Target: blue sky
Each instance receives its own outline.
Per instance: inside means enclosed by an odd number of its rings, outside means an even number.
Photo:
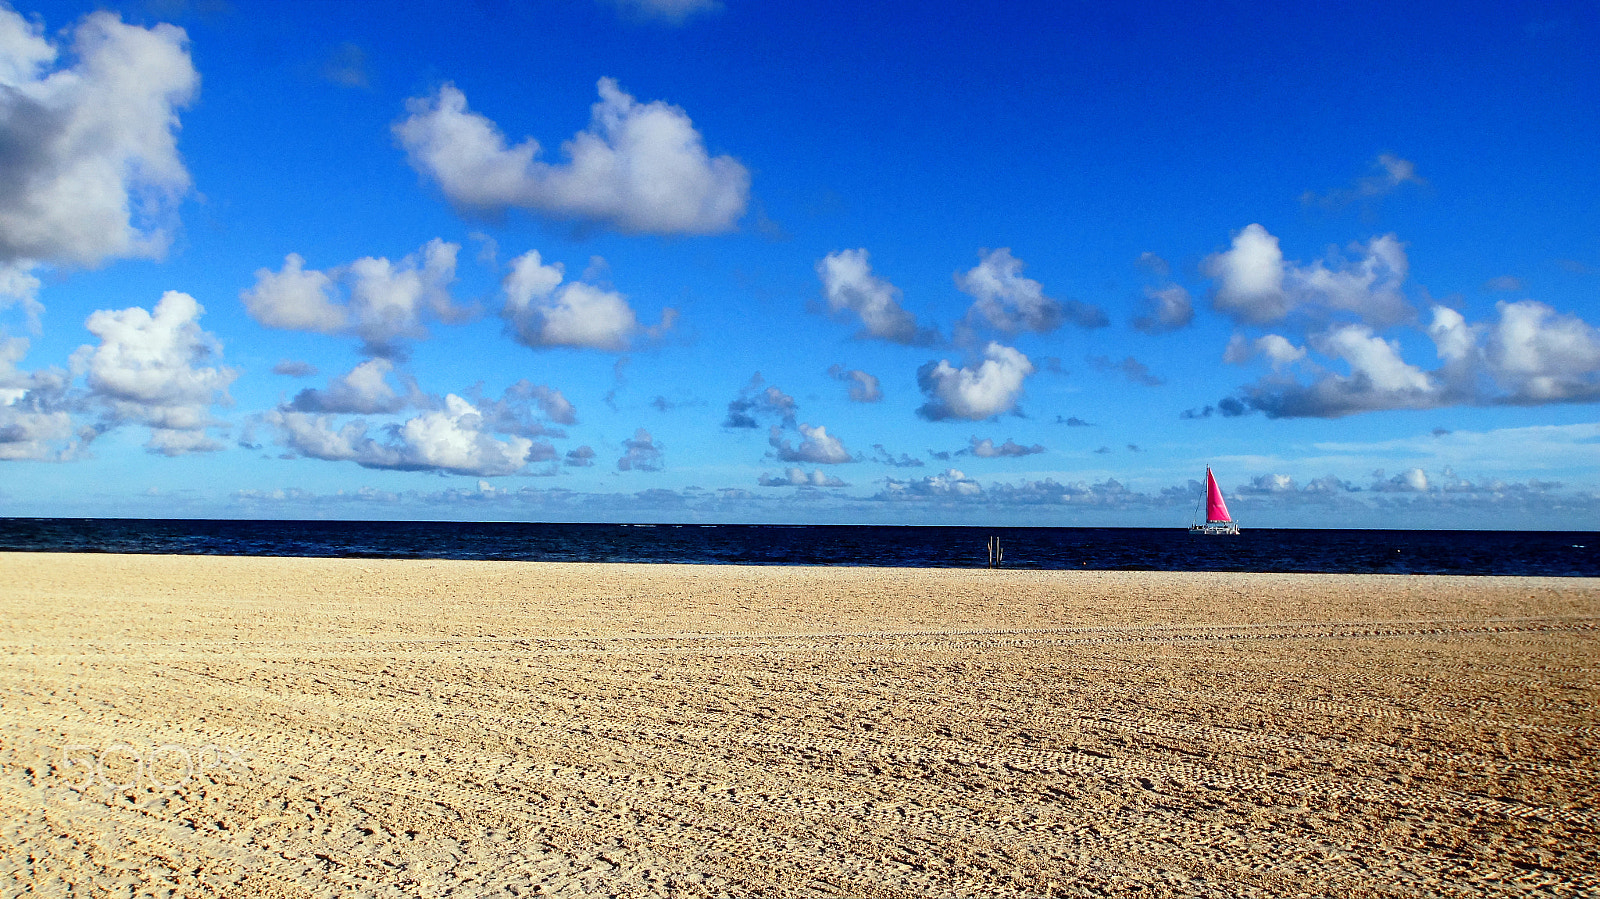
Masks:
[[[1596,528],[1600,491],[1600,18],[1593,4],[1509,3],[1462,15],[1457,5],[1156,5],[1133,11],[1088,4],[762,4],[728,0],[581,0],[391,5],[163,1],[120,4],[39,3],[0,13],[0,515],[282,517],[1183,526],[1210,463],[1244,526]]]

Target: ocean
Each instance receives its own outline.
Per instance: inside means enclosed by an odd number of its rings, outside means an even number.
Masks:
[[[1180,528],[1010,528],[814,525],[597,524],[0,518],[0,551],[73,552],[536,561],[971,568],[987,566],[989,538],[999,539],[1005,568],[1040,569],[1576,576],[1600,576],[1600,532],[1248,529],[1238,536],[1193,536]]]

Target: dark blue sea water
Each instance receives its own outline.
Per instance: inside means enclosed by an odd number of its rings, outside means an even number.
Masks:
[[[589,524],[0,518],[0,551],[88,552],[332,557],[919,567],[985,567],[989,537],[1000,538],[1006,568],[1504,575],[1600,576],[1600,532],[1523,532],[1251,529],[1236,537],[1192,536],[1182,529]]]

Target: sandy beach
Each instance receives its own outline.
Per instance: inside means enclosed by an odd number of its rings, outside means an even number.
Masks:
[[[215,896],[1581,896],[1600,888],[1600,580],[562,564],[26,554],[0,554],[0,894]]]

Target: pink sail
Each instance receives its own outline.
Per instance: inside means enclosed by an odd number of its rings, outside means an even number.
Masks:
[[[1221,492],[1209,467],[1207,467],[1207,509],[1206,516],[1208,521],[1230,521],[1231,517]]]

